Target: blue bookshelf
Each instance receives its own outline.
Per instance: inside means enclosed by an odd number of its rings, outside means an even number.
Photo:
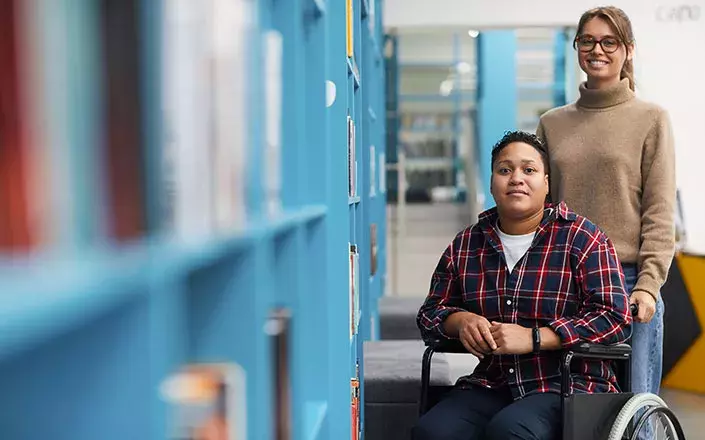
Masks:
[[[249,440],[278,439],[276,405],[286,398],[292,440],[334,440],[350,438],[353,431],[353,378],[363,382],[363,341],[377,338],[377,300],[383,295],[386,273],[386,132],[382,0],[352,0],[353,54],[346,56],[347,2],[324,0],[254,0],[254,22],[248,31],[246,99],[249,113],[246,124],[233,121],[245,134],[244,223],[228,231],[179,240],[163,222],[165,186],[162,165],[167,128],[163,113],[165,68],[163,64],[166,0],[39,0],[36,4],[39,48],[34,57],[52,59],[37,75],[53,88],[42,103],[50,117],[52,162],[72,193],[70,212],[61,214],[56,243],[24,255],[6,251],[0,258],[0,430],[5,438],[75,440],[168,439],[174,413],[163,397],[164,381],[185,366],[214,363],[238,364],[244,373],[244,422]],[[133,11],[139,76],[139,142],[145,179],[142,185],[144,232],[138,237],[119,241],[106,235],[106,185],[99,161],[105,160],[102,105],[106,97],[100,38],[100,8],[115,8],[122,1]],[[281,209],[273,213],[266,203],[270,155],[267,147],[268,88],[265,61],[268,35],[281,36]],[[350,244],[358,250],[359,325],[350,336]],[[356,192],[348,193],[348,115],[355,122]],[[288,388],[277,383],[277,353],[283,353]],[[288,318],[288,330],[281,339],[273,315],[282,310]],[[359,389],[360,439],[364,438],[363,389]]]

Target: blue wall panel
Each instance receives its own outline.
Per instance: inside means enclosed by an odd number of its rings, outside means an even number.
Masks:
[[[507,131],[517,129],[517,98],[516,57],[517,43],[514,31],[508,30],[493,30],[480,33],[477,40],[478,48],[478,111],[479,165],[485,197],[485,208],[492,207],[494,203],[489,188],[489,180],[491,173],[491,148],[503,135]]]

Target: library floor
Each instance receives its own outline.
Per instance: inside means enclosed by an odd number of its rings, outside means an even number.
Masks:
[[[396,208],[391,205],[388,209],[388,217],[390,221],[387,248],[389,257],[388,266],[388,293],[397,292],[401,296],[425,296],[431,274],[442,252],[456,233],[470,221],[461,206],[446,204],[406,205],[406,231],[404,241],[396,243],[392,236],[397,216]],[[705,426],[705,396],[668,389],[663,389],[661,395],[677,416],[682,425],[687,439],[704,438]],[[476,361],[471,356],[449,355],[449,364],[452,376],[457,377],[473,369]],[[419,291],[421,285],[424,291]]]

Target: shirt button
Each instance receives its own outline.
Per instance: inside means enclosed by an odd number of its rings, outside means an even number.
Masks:
[[[509,373],[513,374],[514,373],[514,369],[512,368],[510,368],[509,371]]]
[[[512,303],[512,301],[511,300],[507,300],[506,303],[507,305],[511,305]]]

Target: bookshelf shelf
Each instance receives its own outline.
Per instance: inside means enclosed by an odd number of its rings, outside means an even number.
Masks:
[[[363,342],[376,338],[378,298],[382,296],[386,269],[384,70],[376,42],[383,41],[380,1],[295,0],[284,2],[157,0],[77,0],[73,2],[40,2],[19,14],[14,1],[0,2],[0,22],[22,57],[0,49],[0,61],[9,71],[26,73],[24,81],[0,79],[2,90],[33,90],[32,102],[15,104],[17,120],[34,132],[11,153],[27,163],[27,174],[11,182],[28,202],[6,211],[14,226],[23,226],[23,240],[15,240],[0,226],[0,404],[0,425],[8,438],[100,440],[181,438],[176,410],[190,410],[180,398],[191,379],[208,377],[234,401],[225,417],[243,440],[276,440],[278,426],[290,427],[290,440],[334,440],[364,436]],[[28,34],[37,37],[29,44],[20,40]]]

